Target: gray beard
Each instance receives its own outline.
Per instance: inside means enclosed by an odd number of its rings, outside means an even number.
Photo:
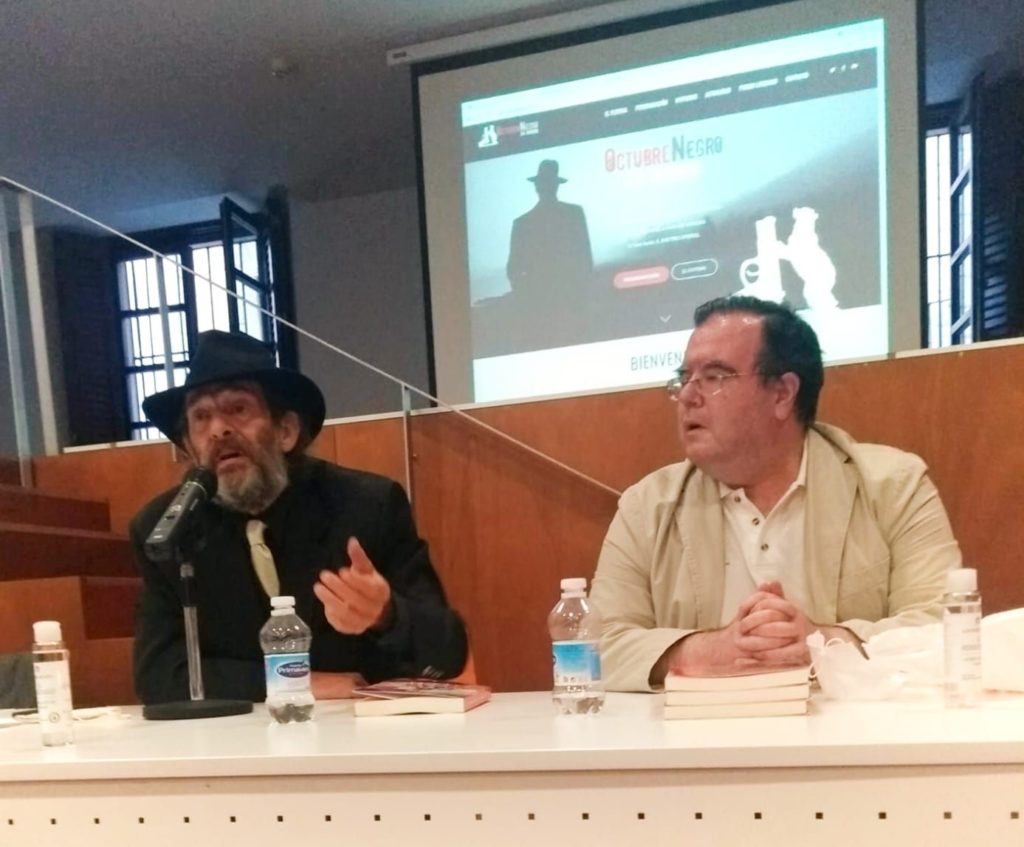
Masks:
[[[277,499],[287,486],[288,482],[287,464],[283,454],[278,453],[274,455],[266,454],[253,464],[244,477],[227,480],[218,479],[218,490],[214,500],[225,508],[245,514],[254,515],[262,513]]]

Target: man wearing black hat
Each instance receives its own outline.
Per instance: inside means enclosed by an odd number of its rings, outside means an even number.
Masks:
[[[506,271],[517,306],[534,311],[531,315],[534,322],[553,321],[557,334],[569,332],[566,322],[572,320],[586,304],[590,292],[587,288],[593,273],[593,259],[588,229],[583,207],[557,199],[558,189],[568,180],[559,175],[559,163],[554,160],[542,160],[535,175],[527,178],[534,185],[538,198],[536,205],[513,221]]]
[[[312,628],[313,694],[320,699],[349,696],[353,684],[400,676],[454,677],[464,667],[468,644],[462,620],[448,605],[423,541],[416,534],[407,498],[397,483],[379,476],[336,466],[304,455],[304,450],[322,428],[326,407],[318,386],[302,374],[277,367],[265,346],[248,336],[213,331],[200,334],[186,384],[148,397],[142,406],[150,420],[196,463],[217,473],[217,493],[200,518],[190,559],[194,565],[204,688],[208,698],[265,699],[262,655],[257,634],[269,615],[271,594],[294,595],[297,612]],[[144,582],[136,623],[135,686],[140,699],[146,704],[187,699],[189,692],[182,609],[182,590],[175,562],[157,563],[146,556],[143,543],[175,495],[176,489],[154,498],[133,520],[130,533]],[[269,566],[253,551],[267,548],[273,556]]]

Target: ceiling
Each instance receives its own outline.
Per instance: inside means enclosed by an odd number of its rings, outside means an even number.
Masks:
[[[286,185],[293,199],[315,200],[370,193],[415,185],[415,163],[408,66],[388,67],[386,50],[540,17],[585,9],[620,12],[629,4],[573,0],[133,0],[0,0],[0,173],[104,219],[132,210],[233,192],[259,199],[270,185]],[[998,52],[1021,65],[1024,13],[1020,0],[925,0],[928,100],[954,98],[981,58]],[[278,78],[271,71],[275,57],[294,69]]]

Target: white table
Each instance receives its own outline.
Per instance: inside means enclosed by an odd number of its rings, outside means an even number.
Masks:
[[[122,716],[77,723],[77,742],[69,748],[42,749],[34,724],[0,729],[0,845],[227,845],[410,844],[550,845],[560,843],[604,845],[859,844],[1024,844],[1024,696],[991,696],[977,709],[945,710],[935,698],[880,704],[841,704],[815,700],[809,717],[663,722],[660,696],[610,695],[600,716],[556,717],[546,693],[504,694],[469,714],[354,719],[348,702],[319,703],[314,724],[272,725],[259,705],[253,715],[188,722],[146,722],[133,707]]]

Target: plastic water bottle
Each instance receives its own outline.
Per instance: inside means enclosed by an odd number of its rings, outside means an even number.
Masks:
[[[600,711],[604,701],[599,648],[601,621],[597,612],[586,597],[586,578],[569,578],[561,580],[561,598],[548,616],[548,626],[552,641],[553,659],[553,701],[561,714],[575,714],[594,713]]]
[[[60,622],[54,621],[40,621],[33,624],[33,663],[37,708],[42,735],[42,743],[46,746],[61,746],[73,743],[73,726],[72,703],[69,662],[69,653],[63,641]]]
[[[977,571],[971,568],[961,568],[948,572],[946,592],[943,598],[943,625],[945,672],[944,685],[945,702],[947,707],[959,707],[976,705],[982,694],[981,621],[981,599],[977,587]]]
[[[314,701],[311,688],[309,647],[311,643],[311,630],[294,612],[294,596],[278,596],[271,599],[271,616],[260,632],[260,643],[264,653],[267,696],[266,706],[269,713],[277,723],[302,722],[313,718]]]

